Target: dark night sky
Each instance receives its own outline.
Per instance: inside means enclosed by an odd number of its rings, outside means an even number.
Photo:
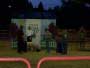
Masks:
[[[48,9],[49,7],[53,9],[55,6],[61,6],[62,4],[60,0],[29,0],[30,1],[31,1],[34,7],[37,7],[40,2],[41,1],[43,4],[45,9]]]

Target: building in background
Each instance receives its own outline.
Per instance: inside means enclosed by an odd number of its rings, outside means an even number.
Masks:
[[[37,38],[38,39],[37,41],[39,44],[40,45],[41,44],[41,40],[45,39],[44,38],[45,29],[48,28],[49,24],[54,23],[56,26],[56,19],[12,19],[12,21],[11,19],[12,23],[16,23],[19,28],[21,24],[22,26],[23,24],[24,30],[25,39],[27,42],[26,36],[27,38],[26,34],[28,33],[28,27],[30,27],[35,35],[36,36],[37,36],[38,33],[38,37],[34,38],[36,37],[33,37],[32,43],[33,42],[34,43],[36,43],[36,41],[33,41],[34,40]]]

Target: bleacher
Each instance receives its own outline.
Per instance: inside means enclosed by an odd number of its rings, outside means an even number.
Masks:
[[[0,39],[9,39],[9,24],[1,25],[0,23]]]
[[[10,43],[9,30],[9,24],[1,24],[0,22],[0,48],[2,49],[11,48],[8,46],[12,45]]]

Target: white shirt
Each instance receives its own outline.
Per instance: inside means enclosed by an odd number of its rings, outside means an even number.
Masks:
[[[26,35],[28,36],[32,36],[33,35],[33,31],[31,30],[27,30]]]
[[[38,32],[34,35],[36,35],[35,38],[32,39],[32,41],[33,45],[39,47],[40,49],[40,33]]]

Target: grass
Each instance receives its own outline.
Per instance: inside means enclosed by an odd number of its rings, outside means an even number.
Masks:
[[[0,47],[0,57],[20,57],[27,58],[31,63],[32,68],[36,68],[37,63],[41,58],[49,56],[90,56],[90,51],[80,51],[78,50],[78,46],[75,46],[78,44],[76,43],[72,44],[68,44],[70,45],[68,49],[68,54],[66,55],[56,54],[55,50],[52,50],[51,53],[48,54],[48,52],[47,54],[45,50],[43,50],[40,52],[31,52],[29,51],[26,53],[21,54],[17,53],[18,52],[14,49],[8,48],[4,48]],[[56,61],[52,62],[50,61],[46,62],[41,65],[41,68],[90,68],[90,64],[89,66],[90,62],[90,61],[86,60],[88,61]],[[26,65],[24,63],[20,62],[16,63],[17,62],[10,63],[12,62],[0,62],[0,68],[26,68]]]

